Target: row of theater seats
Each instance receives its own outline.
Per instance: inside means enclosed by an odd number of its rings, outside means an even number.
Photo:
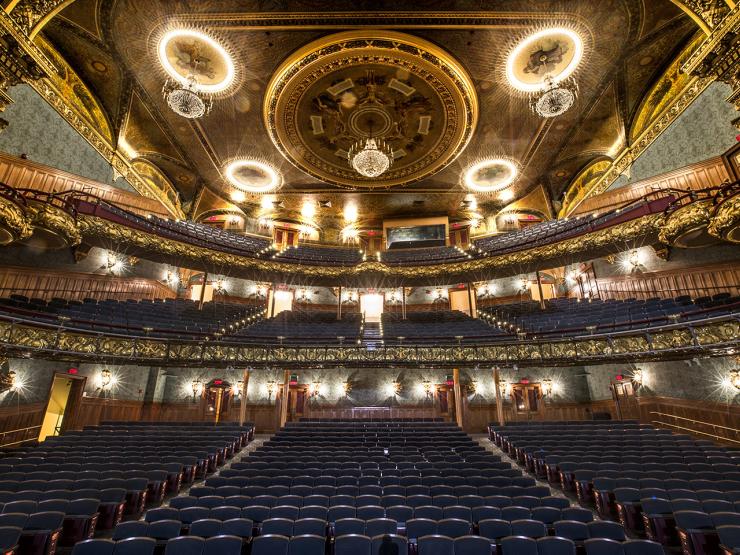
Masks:
[[[593,299],[588,301],[572,298],[553,299],[546,301],[546,307],[543,311],[537,302],[529,301],[521,303],[499,305],[494,308],[479,309],[481,313],[486,315],[486,319],[493,322],[498,321],[512,324],[528,333],[536,334],[575,335],[590,333],[608,333],[641,329],[674,323],[735,314],[740,310],[740,297],[734,297],[729,293],[720,293],[710,297],[701,297],[693,300],[687,296],[666,299],[652,298],[645,300],[632,299],[620,300],[608,300]]]
[[[410,422],[309,421],[291,423],[239,461],[190,489],[188,495],[171,498],[169,507],[147,511],[145,525],[168,522],[173,534],[187,533],[199,537],[222,533],[227,522],[251,529],[251,553],[263,553],[269,539],[270,550],[292,550],[293,537],[319,537],[304,553],[388,553],[380,550],[384,538],[391,553],[466,554],[516,553],[512,538],[523,534],[537,552],[572,554],[593,539],[602,540],[619,553],[662,553],[662,549],[651,541],[630,545],[620,524],[595,522],[591,511],[571,506],[567,498],[552,496],[550,490],[514,469],[450,422]],[[114,533],[140,535],[142,531],[122,522]],[[592,553],[602,553],[603,544],[592,544]]]
[[[490,437],[526,470],[560,488],[567,494],[575,495],[582,506],[595,509],[602,518],[618,521],[632,534],[643,535],[668,547],[681,547],[686,555],[701,555],[717,553],[720,547],[720,532],[726,527],[740,526],[740,450],[633,423],[620,425],[612,423],[542,423],[512,426],[489,425]],[[727,547],[731,550],[740,547],[736,539],[734,544]],[[726,538],[733,537],[728,529]]]
[[[20,528],[19,555],[52,555],[56,547],[71,547],[83,538],[92,538],[97,530],[113,529],[124,518],[138,518],[147,506],[158,506],[168,494],[177,495],[182,483],[191,483],[214,472],[247,443],[253,434],[253,426],[224,425],[217,428],[206,425],[179,426],[150,424],[130,427],[110,425],[47,438],[43,443],[0,452],[0,527]]]
[[[250,327],[239,330],[224,339],[230,341],[253,341],[265,338],[273,341],[278,337],[284,337],[283,341],[287,343],[296,342],[312,342],[318,340],[322,342],[336,342],[338,337],[344,337],[350,344],[360,337],[361,333],[362,319],[360,313],[352,313],[344,314],[341,320],[337,320],[336,312],[313,312],[296,310],[281,312],[272,318],[261,321]]]
[[[197,302],[187,299],[129,300],[125,301],[85,299],[81,301],[69,301],[57,298],[47,301],[14,294],[7,298],[0,298],[0,309],[13,315],[38,319],[56,326],[61,323],[69,328],[99,332],[145,335],[153,337],[173,337],[189,339],[246,328],[263,318],[265,311],[263,307],[251,307],[238,304],[215,302],[206,303],[201,311]],[[63,322],[60,318],[69,319]]]
[[[514,335],[503,329],[489,325],[486,320],[474,318],[458,310],[408,313],[406,319],[401,319],[399,314],[384,313],[381,318],[384,338],[392,340],[403,337],[411,341],[422,341],[437,342],[441,339],[450,340],[457,336],[461,336],[464,341],[508,337]]]

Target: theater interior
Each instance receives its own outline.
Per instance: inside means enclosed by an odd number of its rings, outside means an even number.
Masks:
[[[740,545],[740,5],[736,0],[438,0],[423,2],[374,0],[0,0],[0,555],[739,555]]]

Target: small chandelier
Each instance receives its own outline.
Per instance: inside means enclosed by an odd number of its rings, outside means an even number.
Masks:
[[[559,116],[568,111],[574,103],[578,93],[578,86],[574,80],[569,80],[555,83],[550,76],[545,79],[545,88],[540,92],[532,96],[530,105],[534,112],[544,118],[551,118]]]
[[[363,176],[369,178],[374,178],[380,176],[388,170],[393,162],[393,157],[392,148],[386,143],[380,139],[370,137],[356,142],[350,147],[348,154],[348,160],[353,169]]]
[[[194,76],[190,76],[185,83],[178,82],[171,80],[166,81],[163,87],[162,93],[168,105],[176,114],[189,119],[196,119],[208,114],[212,107],[212,99],[208,96],[203,95],[198,89],[198,83]]]

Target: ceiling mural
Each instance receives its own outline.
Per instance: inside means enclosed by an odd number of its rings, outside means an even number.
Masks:
[[[669,85],[660,77],[697,30],[696,24],[670,0],[558,1],[503,0],[484,12],[474,0],[431,2],[422,13],[408,3],[328,1],[290,3],[290,8],[253,1],[205,0],[194,4],[185,0],[76,0],[44,26],[43,36],[78,75],[127,149],[149,160],[195,214],[228,207],[256,219],[263,211],[263,196],[274,195],[276,212],[298,214],[305,203],[315,204],[317,225],[334,236],[341,227],[345,205],[353,203],[365,223],[412,215],[467,217],[466,196],[473,194],[486,219],[540,187],[558,202],[582,169],[613,155],[665,108],[680,76],[677,72]],[[188,118],[176,113],[163,89],[169,82],[187,102],[203,102],[202,117]],[[354,161],[370,140],[376,142],[382,173],[368,176],[358,172]]]

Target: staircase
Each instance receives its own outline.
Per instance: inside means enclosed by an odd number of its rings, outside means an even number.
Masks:
[[[362,343],[367,350],[375,350],[383,345],[382,336],[383,338],[381,324],[378,322],[365,322],[362,332]]]

